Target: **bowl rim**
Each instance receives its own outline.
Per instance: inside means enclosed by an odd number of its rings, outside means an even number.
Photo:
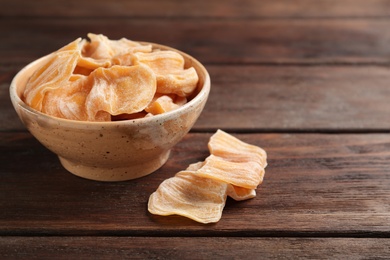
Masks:
[[[171,50],[177,52],[185,57],[185,60],[190,60],[192,64],[195,64],[194,69],[200,68],[198,73],[204,73],[204,81],[199,92],[192,99],[182,106],[176,109],[160,114],[151,116],[126,120],[110,121],[85,121],[62,118],[56,117],[46,114],[31,107],[22,100],[17,93],[16,82],[19,76],[29,69],[49,56],[52,53],[50,53],[31,62],[22,68],[14,77],[11,82],[9,90],[12,103],[20,107],[30,113],[51,120],[61,123],[79,125],[104,126],[104,127],[125,125],[132,124],[139,124],[148,123],[152,121],[166,121],[173,115],[181,115],[191,107],[204,99],[207,99],[211,88],[211,82],[209,73],[203,64],[192,56],[184,52],[168,46],[152,42],[136,41],[141,44],[151,44],[153,49]]]

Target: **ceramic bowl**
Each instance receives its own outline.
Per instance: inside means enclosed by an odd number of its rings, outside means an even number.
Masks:
[[[199,77],[199,81],[196,96],[187,103],[178,109],[155,116],[131,120],[104,122],[89,122],[63,119],[50,116],[35,110],[24,103],[21,98],[24,89],[28,79],[39,65],[45,61],[46,57],[36,60],[25,67],[14,77],[10,87],[10,96],[14,107],[21,120],[33,136],[48,149],[57,154],[62,165],[70,172],[78,176],[88,179],[100,181],[121,181],[135,179],[150,174],[162,166],[168,159],[171,148],[175,145],[187,134],[198,118],[204,107],[210,91],[210,78],[208,72],[201,63],[192,57],[184,53],[166,46],[151,43],[154,48],[178,51],[185,59],[185,67],[195,67]]]

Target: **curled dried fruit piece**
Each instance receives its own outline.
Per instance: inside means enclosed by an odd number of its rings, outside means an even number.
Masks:
[[[240,201],[250,199],[256,197],[256,190],[254,189],[249,189],[240,187],[233,185],[229,185],[228,187],[227,194],[228,196],[237,201]]]
[[[98,112],[104,111],[112,115],[129,114],[140,112],[150,103],[154,96],[156,88],[156,80],[153,72],[147,66],[141,65],[127,67],[125,66],[114,66],[108,69],[100,68],[96,69],[89,77],[92,77],[93,82],[93,86],[86,100],[86,109],[88,116],[88,120],[94,121]]]
[[[27,82],[22,98],[25,103],[33,108],[53,116],[74,120],[105,121],[133,119],[152,116],[176,109],[185,104],[198,85],[198,75],[194,68],[186,68],[184,58],[178,51],[153,49],[151,44],[143,44],[123,38],[119,40],[111,40],[102,34],[88,34],[89,41],[79,38],[49,55]]]
[[[130,66],[134,65],[134,54],[132,53],[127,53],[125,54],[118,55],[114,57],[113,57],[112,61],[113,65]]]
[[[199,177],[191,171],[183,171],[178,173],[173,177],[168,179],[161,183],[157,190],[150,196],[148,204],[148,209],[150,213],[164,216],[176,214],[187,217],[201,223],[209,223],[218,222],[222,216],[222,212],[226,202],[227,184],[210,179]]]
[[[76,120],[91,121],[111,121],[111,115],[130,114],[135,114],[143,110],[150,102],[154,96],[156,85],[154,74],[148,67],[141,65],[128,67],[120,66],[114,66],[107,69],[101,68],[96,69],[88,76],[80,76],[57,89],[48,91],[44,101],[43,112],[58,117]]]
[[[193,93],[196,88],[199,79],[196,70],[192,67],[187,69],[183,68],[185,64],[183,56],[176,52],[172,51],[156,51],[149,53],[134,53],[135,58],[133,62],[137,64],[144,64],[150,67],[155,72],[157,79],[157,92],[163,94],[175,94],[179,96],[186,97]]]
[[[57,117],[75,120],[87,120],[88,118],[85,108],[85,101],[87,96],[89,92],[92,87],[91,80],[88,80],[88,77],[79,75],[78,77],[75,77],[67,83],[56,89],[48,90],[43,101],[42,112]],[[100,118],[100,121],[107,121],[107,118]]]
[[[186,97],[192,94],[196,88],[199,79],[195,69],[192,67],[189,69],[171,72],[170,74],[157,74],[157,92],[165,94],[172,93],[182,97]]]
[[[81,40],[79,39],[48,56],[48,60],[37,70],[33,74],[27,82],[23,95],[24,101],[31,107],[40,111],[42,110],[42,102],[47,91],[58,88],[64,84],[66,84],[71,77],[74,70],[77,64],[80,54],[78,47]]]
[[[218,222],[221,217],[227,196],[239,201],[250,199],[256,196],[256,187],[263,181],[264,171],[263,165],[266,165],[266,154],[263,149],[247,144],[228,134],[219,130],[210,138],[209,145],[212,154],[203,162],[200,162],[189,165],[187,169],[178,173],[173,177],[164,181],[154,193],[149,197],[148,209],[150,213],[167,216],[174,214],[181,215],[202,223]],[[216,156],[212,153],[214,152],[223,157]]]
[[[88,37],[91,41],[85,45],[83,51],[83,56],[87,57],[91,57],[93,59],[100,60],[104,59],[109,60],[117,55],[121,55],[126,53],[141,52],[151,52],[152,50],[151,45],[143,45],[137,42],[129,40],[125,38],[118,40],[111,40],[107,37],[101,34],[97,34],[89,33]]]
[[[89,33],[88,36],[91,42],[86,42],[83,46],[82,52],[82,56],[78,66],[86,68],[91,68],[95,69],[99,67],[109,67],[113,65],[123,65],[129,66],[133,65],[134,53],[139,52],[143,52],[147,53],[152,51],[152,45],[143,45],[134,41],[123,38],[119,40],[111,40],[102,34],[98,34],[100,35]]]
[[[145,109],[145,111],[154,115],[160,114],[177,109],[178,108],[186,103],[186,98],[178,97],[174,95],[156,95],[151,103]]]
[[[211,155],[206,158],[205,164],[198,170],[195,172],[198,176],[206,178],[210,178],[237,186],[249,189],[256,189],[258,185],[262,182],[264,174],[264,170],[259,163],[251,161],[243,162],[235,162],[229,161],[217,156]]]
[[[251,145],[242,141],[235,137],[221,130],[217,130],[217,131],[210,139],[208,146],[210,153],[216,156],[218,156],[230,161],[236,162],[240,162],[255,161],[260,163],[261,167],[265,168],[267,165],[267,155],[265,151],[261,148],[257,146]]]
[[[256,197],[256,190],[254,189],[249,189],[240,187],[230,184],[228,184],[227,189],[227,196],[228,196],[237,201],[240,201],[250,199]],[[187,171],[193,171],[196,175],[196,171],[202,168],[205,164],[205,162],[200,162],[191,164],[187,167]]]
[[[163,74],[168,74],[172,72],[172,71],[183,70],[185,62],[183,56],[176,52],[172,51],[156,51],[149,53],[144,53],[140,52],[134,54],[136,58],[136,62],[144,64],[148,66],[158,75]]]

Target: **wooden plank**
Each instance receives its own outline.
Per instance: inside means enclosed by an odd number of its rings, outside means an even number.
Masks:
[[[289,131],[308,132],[318,131],[325,132],[377,132],[382,131],[387,132],[390,127],[390,122],[388,118],[390,89],[387,84],[390,80],[390,70],[386,67],[366,66],[221,66],[208,65],[212,83],[212,88],[208,102],[202,114],[192,130],[193,132],[206,131],[213,131],[220,128],[243,132],[285,132]],[[10,102],[8,90],[11,79],[17,70],[11,67],[0,70],[0,129],[4,131],[23,130],[26,129],[20,122]]]
[[[23,66],[8,66],[6,67],[0,67],[0,126],[0,131],[17,130],[25,130],[25,128],[19,119],[13,107],[10,99],[9,90],[10,85],[12,80],[15,75]]]
[[[0,16],[5,17],[23,16],[32,17],[116,17],[150,17],[179,18],[183,19],[194,18],[283,18],[342,17],[381,17],[390,15],[390,1],[386,0],[373,0],[369,1],[361,0],[348,0],[336,1],[318,0],[314,1],[308,0],[299,0],[295,1],[285,0],[265,0],[261,1],[253,0],[239,1],[241,0],[187,1],[174,0],[162,1],[155,0],[147,1],[133,1],[123,0],[111,1],[95,0],[93,4],[87,1],[67,0],[54,1],[46,0],[29,1],[19,0],[9,0],[7,1],[2,1],[2,7],[0,10]]]
[[[386,259],[390,253],[390,239],[327,238],[223,238],[195,237],[191,238],[185,237],[155,237],[151,238],[143,237],[0,237],[0,255],[8,259],[44,258],[67,259],[103,259],[124,259],[153,259],[157,258],[172,259],[240,259],[244,256],[250,259],[323,259],[329,257],[333,259]]]
[[[0,64],[4,65],[16,63],[25,64],[33,60],[57,49],[79,37],[86,37],[87,32],[102,33],[113,39],[124,37],[135,40],[161,43],[187,52],[204,63],[233,64],[345,64],[369,63],[382,64],[389,64],[390,50],[388,46],[390,20],[344,19],[336,19],[326,20],[316,19],[308,21],[304,20],[235,20],[231,21],[199,19],[188,20],[134,19],[117,18],[109,19],[56,19],[52,20],[44,19],[15,19],[3,19],[0,33],[3,37],[1,43],[0,54],[2,58]]]
[[[269,163],[263,184],[257,189],[257,198],[239,203],[229,199],[225,207],[221,221],[215,224],[204,225],[179,216],[162,217],[149,214],[147,210],[148,198],[161,182],[192,163],[203,160],[209,155],[207,144],[210,134],[189,134],[174,148],[168,161],[161,169],[146,177],[129,182],[107,183],[84,180],[66,172],[59,163],[56,156],[43,147],[27,133],[0,133],[0,160],[2,164],[0,174],[0,235],[100,235],[155,236],[341,236],[359,237],[390,236],[390,199],[390,149],[389,136],[385,134],[338,135],[316,134],[234,134],[245,142],[263,147],[268,153]]]
[[[278,67],[266,66],[207,66],[211,75],[212,87],[210,96],[205,109],[196,125],[194,130],[212,130],[218,128],[230,129],[234,131],[315,131],[331,132],[336,131],[387,131],[390,127],[388,116],[390,110],[388,81],[390,81],[390,71],[387,67],[366,66],[358,67],[340,66],[316,66],[312,67],[290,66],[282,66]]]

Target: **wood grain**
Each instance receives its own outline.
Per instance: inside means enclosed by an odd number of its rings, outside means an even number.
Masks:
[[[207,66],[210,72],[212,84],[211,94],[205,109],[196,125],[194,130],[208,130],[212,131],[217,128],[231,129],[233,131],[267,131],[271,132],[280,131],[313,131],[328,132],[347,131],[351,132],[372,131],[387,131],[390,127],[390,121],[388,117],[390,106],[388,99],[390,92],[388,85],[390,81],[390,72],[388,68],[372,66],[359,66],[355,67],[337,66],[317,66],[313,67],[291,66],[276,67],[268,66]]]
[[[390,92],[388,85],[390,81],[390,71],[386,67],[368,66],[316,66],[312,67],[296,66],[222,66],[208,65],[212,83],[212,88],[208,102],[204,110],[192,131],[195,132],[214,131],[219,128],[242,132],[312,132],[316,131],[325,132],[387,132],[390,127],[390,121],[388,117],[390,106],[388,99]],[[4,131],[15,131],[26,130],[20,122],[10,102],[8,89],[11,79],[18,69],[11,67],[0,70],[0,128]]]
[[[335,238],[329,239],[315,238],[225,238],[195,237],[191,238],[185,237],[155,237],[151,238],[143,237],[1,237],[0,242],[0,255],[8,259],[24,259],[28,256],[41,259],[53,258],[60,259],[139,259],[240,259],[244,256],[250,259],[323,259],[329,257],[333,259],[386,259],[390,253],[390,239],[369,239],[353,238],[345,239]]]
[[[147,199],[162,181],[172,176],[192,163],[203,160],[208,156],[207,145],[210,134],[190,134],[175,147],[167,164],[155,173],[144,178],[128,182],[106,183],[85,180],[71,175],[62,168],[56,156],[43,147],[27,133],[0,133],[0,160],[2,164],[0,175],[0,235],[100,235],[153,236],[318,236],[347,237],[390,237],[390,203],[388,199],[390,195],[390,144],[388,134],[346,135],[304,134],[235,134],[241,140],[263,147],[268,153],[269,161],[264,182],[257,190],[257,198],[239,203],[229,199],[223,213],[222,219],[217,224],[203,225],[179,216],[164,217],[152,215],[147,212]]]
[[[305,20],[211,20],[204,19],[194,20],[130,19],[123,18],[101,19],[76,18],[72,19],[60,19],[49,20],[41,18],[33,19],[15,18],[2,20],[0,31],[2,38],[0,52],[0,65],[15,64],[25,64],[37,58],[56,50],[79,37],[86,37],[88,32],[101,33],[106,35],[113,39],[125,37],[133,40],[155,42],[173,47],[191,54],[205,64],[332,64],[374,64],[389,65],[390,50],[388,42],[390,38],[390,20],[348,19],[316,19],[309,22]]]
[[[237,0],[190,1],[170,0],[166,1],[152,0],[148,1],[120,0],[113,1],[95,0],[92,5],[91,1],[68,0],[60,0],[55,2],[48,0],[25,1],[23,0],[3,0],[0,12],[0,16],[5,17],[23,16],[26,17],[46,17],[50,18],[65,17],[69,18],[82,17],[132,17],[153,18],[153,17],[186,19],[191,18],[226,18],[230,19],[245,18],[308,18],[319,17],[324,18],[347,17],[388,17],[390,14],[390,1],[386,0],[344,0],[336,1],[318,0],[314,1],[308,0],[280,0],[276,1],[270,0],[247,0],[243,1]]]
[[[25,128],[22,124],[17,115],[13,107],[10,99],[9,90],[10,85],[12,80],[15,75],[23,66],[10,66],[8,67],[0,67],[0,126],[0,131],[19,130],[25,130]]]

